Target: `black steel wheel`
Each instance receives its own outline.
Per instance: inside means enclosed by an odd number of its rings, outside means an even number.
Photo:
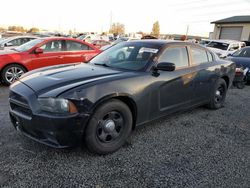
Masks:
[[[111,153],[115,151],[121,147],[126,141],[132,129],[132,115],[130,110],[128,106],[124,103],[118,100],[114,99],[105,103],[99,107],[97,109],[91,118],[87,126],[85,131],[84,138],[87,148],[92,152],[99,154],[106,154]]]
[[[216,83],[214,88],[211,94],[210,101],[208,105],[209,108],[212,109],[218,109],[224,106],[225,98],[226,98],[227,88],[228,90],[225,80],[220,78]]]

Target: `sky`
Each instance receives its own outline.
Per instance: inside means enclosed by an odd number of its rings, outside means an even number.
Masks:
[[[0,26],[16,25],[23,26],[27,28],[36,27],[53,31],[62,31],[67,32],[70,30],[84,32],[98,32],[107,31],[112,23],[118,22],[124,24],[126,32],[136,32],[141,31],[150,33],[154,22],[159,20],[161,33],[166,34],[185,34],[188,26],[189,26],[188,34],[193,35],[208,36],[213,30],[213,26],[210,22],[232,16],[241,15],[250,15],[250,0],[163,0],[145,1],[137,0],[88,0],[41,0],[37,1],[31,0],[12,0],[8,1],[2,1],[0,8],[1,12],[0,21]]]

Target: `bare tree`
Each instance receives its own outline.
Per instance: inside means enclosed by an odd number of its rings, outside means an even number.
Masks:
[[[113,23],[109,31],[109,33],[118,34],[124,34],[125,32],[125,28],[124,24],[118,23]]]
[[[153,25],[153,26],[151,34],[152,35],[156,37],[159,37],[160,33],[160,25],[158,21],[156,21]]]

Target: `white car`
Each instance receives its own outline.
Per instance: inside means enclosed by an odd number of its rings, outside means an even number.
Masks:
[[[206,46],[213,40],[209,39],[200,39],[202,40],[198,43],[203,46]]]
[[[232,54],[238,50],[246,46],[244,42],[237,41],[231,40],[213,40],[205,47],[207,47],[214,52],[220,57],[223,58],[227,57],[227,56]]]
[[[30,41],[36,39],[40,37],[32,36],[14,36],[16,37],[12,37],[6,38],[2,40],[0,40],[0,50],[6,50],[17,47]]]

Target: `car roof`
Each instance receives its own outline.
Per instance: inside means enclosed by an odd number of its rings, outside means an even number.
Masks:
[[[243,43],[241,41],[233,40],[212,40],[212,42],[216,42],[225,43],[231,44],[232,43]]]
[[[83,41],[78,39],[66,37],[44,37],[41,39],[48,40],[70,40],[79,42],[83,42]]]
[[[40,38],[36,36],[26,35],[24,36],[14,36],[6,38],[4,39],[9,40],[11,40],[21,38],[35,38],[33,39],[38,38]]]
[[[189,42],[182,41],[170,40],[153,39],[142,39],[144,40],[137,39],[139,40],[127,41],[130,43],[149,43],[159,45],[163,45],[161,46],[168,44],[178,44],[191,45],[200,46],[200,45]]]

